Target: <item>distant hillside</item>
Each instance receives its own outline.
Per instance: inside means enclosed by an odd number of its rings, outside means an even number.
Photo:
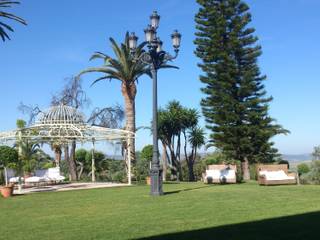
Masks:
[[[290,162],[295,162],[308,161],[312,160],[312,155],[310,154],[282,154],[282,158],[285,160],[289,161]]]

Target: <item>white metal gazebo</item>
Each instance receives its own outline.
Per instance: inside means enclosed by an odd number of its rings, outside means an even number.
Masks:
[[[46,111],[40,113],[34,124],[26,128],[3,132],[0,132],[0,144],[5,144],[9,142],[26,139],[38,142],[39,143],[53,143],[67,144],[73,141],[80,143],[92,142],[92,181],[95,181],[94,167],[95,169],[94,157],[95,143],[101,141],[106,141],[110,142],[119,141],[125,141],[129,142],[128,139],[136,137],[133,132],[120,129],[114,129],[86,124],[84,115],[72,107],[64,105],[58,105],[50,108]],[[127,145],[128,179],[128,184],[131,185],[131,153],[130,145]]]

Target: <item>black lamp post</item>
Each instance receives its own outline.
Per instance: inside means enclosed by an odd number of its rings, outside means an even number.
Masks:
[[[153,82],[153,119],[152,123],[153,143],[153,155],[151,168],[150,172],[151,182],[151,190],[150,194],[154,196],[158,196],[163,194],[162,185],[162,170],[160,167],[159,157],[158,142],[157,114],[158,110],[157,97],[157,72],[163,65],[177,57],[179,50],[181,39],[181,35],[176,29],[171,36],[172,40],[172,44],[175,52],[174,56],[172,56],[168,53],[162,50],[162,42],[158,36],[157,38],[157,29],[159,25],[160,17],[155,10],[150,17],[150,24],[144,31],[147,48],[140,56],[137,60],[145,63],[149,65],[151,71]],[[129,45],[132,52],[134,54],[137,44],[138,37],[133,33],[129,37]]]

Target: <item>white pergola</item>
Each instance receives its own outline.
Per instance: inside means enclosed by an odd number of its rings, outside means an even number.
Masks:
[[[49,110],[48,110],[39,114],[38,120],[32,126],[21,129],[11,130],[13,131],[0,132],[0,144],[5,144],[19,140],[27,139],[41,143],[52,143],[67,144],[73,141],[81,143],[92,142],[92,181],[95,182],[95,158],[94,160],[95,143],[101,141],[113,142],[118,141],[125,141],[129,142],[128,140],[136,135],[132,132],[120,129],[114,129],[97,126],[93,126],[86,123],[83,114],[79,112],[74,108],[64,105],[52,106]],[[130,145],[127,145],[128,176],[128,184],[131,185],[131,150]]]

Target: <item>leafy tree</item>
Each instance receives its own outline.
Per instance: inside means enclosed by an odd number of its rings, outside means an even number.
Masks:
[[[19,17],[7,12],[1,10],[1,9],[5,9],[10,8],[15,4],[20,4],[20,2],[18,1],[0,0],[0,35],[1,38],[4,42],[6,39],[10,40],[10,38],[7,32],[8,31],[14,32],[13,28],[9,25],[5,23],[1,20],[3,18],[13,20],[20,23],[24,25],[27,25],[26,21]]]
[[[300,176],[309,172],[310,172],[310,168],[308,164],[304,163],[302,163],[297,166],[297,170],[299,175]]]
[[[117,80],[121,82],[121,92],[124,98],[125,105],[126,121],[126,130],[134,132],[136,131],[135,108],[135,99],[137,92],[137,88],[136,84],[139,77],[145,74],[151,74],[148,66],[140,61],[135,61],[134,59],[139,57],[142,54],[145,43],[140,44],[137,48],[135,52],[135,56],[133,57],[130,51],[129,42],[129,35],[130,34],[126,33],[124,43],[118,45],[114,39],[110,37],[110,40],[114,54],[115,54],[115,58],[101,52],[97,52],[93,54],[90,60],[97,59],[101,59],[104,61],[104,65],[100,67],[95,67],[89,68],[81,72],[79,75],[86,73],[94,72],[103,74],[103,76],[95,80],[92,84],[93,85],[102,80],[109,80],[113,79]],[[131,158],[134,163],[135,159],[135,139],[131,138],[129,143],[131,146]]]
[[[320,160],[313,160],[311,164],[311,167],[309,172],[301,176],[301,179],[303,183],[318,184],[320,184]]]
[[[320,146],[316,146],[315,148],[314,146],[314,150],[312,154],[314,160],[320,160]]]
[[[261,47],[256,44],[257,38],[254,34],[255,29],[247,26],[251,23],[251,16],[248,5],[240,0],[196,0],[201,7],[195,18],[197,31],[195,42],[197,46],[195,53],[202,61],[199,66],[203,72],[199,79],[204,85],[202,91],[205,95],[201,102],[203,114],[207,123],[207,127],[211,132],[209,139],[209,143],[222,150],[229,158],[241,161],[244,179],[249,179],[249,162],[269,162],[278,154],[271,139],[275,135],[288,132],[279,125],[275,124],[273,119],[268,115],[269,105],[273,98],[267,96],[263,82],[267,77],[261,75],[257,61],[261,53]]]
[[[187,150],[188,138],[188,131],[196,127],[199,119],[199,115],[196,109],[191,109],[184,107],[177,101],[173,100],[168,103],[164,108],[160,108],[158,112],[158,133],[159,139],[162,143],[164,149],[163,154],[164,159],[170,160],[171,176],[173,180],[178,179],[182,180],[181,157],[181,147],[184,141],[184,147],[183,147],[185,158],[189,162]],[[170,157],[167,156],[166,148],[168,148]],[[192,159],[188,166],[191,167]],[[190,173],[193,172],[191,168]]]
[[[150,167],[150,162],[152,161],[153,151],[153,145],[146,145],[142,150],[137,159],[136,164],[136,168],[135,166],[136,172],[136,176],[138,181],[145,180],[148,175],[149,175]]]
[[[140,156],[141,159],[144,159],[148,161],[152,161],[153,151],[153,145],[146,145],[142,150]]]
[[[84,173],[87,177],[91,176],[92,172],[92,151],[88,151],[84,149],[78,149],[75,154],[76,164],[77,162],[78,168],[78,177],[80,180]],[[96,174],[102,174],[102,172],[106,170],[107,166],[104,166],[102,162],[105,160],[105,154],[99,151],[95,151],[94,153],[95,163]]]
[[[194,164],[196,160],[197,156],[197,150],[203,146],[204,144],[205,146],[205,133],[203,129],[197,126],[195,127],[193,127],[189,132],[189,136],[188,140],[190,144],[192,149],[191,154],[188,158],[186,158],[188,166],[189,174],[189,181],[193,181],[195,180],[194,171]]]
[[[18,153],[16,149],[8,146],[0,146],[0,167],[3,167],[4,169],[5,175],[5,179],[7,185],[7,178],[6,178],[7,174],[7,169],[8,167],[15,168],[17,168],[16,167],[18,160]]]
[[[18,159],[18,153],[16,149],[8,146],[0,146],[0,166],[7,166],[11,164],[9,163],[16,163]]]

